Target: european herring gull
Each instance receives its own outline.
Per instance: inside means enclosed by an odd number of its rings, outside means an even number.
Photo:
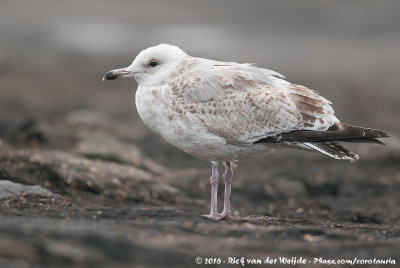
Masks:
[[[279,73],[249,64],[241,64],[234,62],[222,62],[189,56],[178,47],[166,44],[162,44],[141,51],[130,66],[110,71],[104,75],[103,80],[113,80],[121,77],[134,78],[139,85],[135,97],[136,107],[141,118],[148,127],[159,134],[166,140],[187,153],[204,160],[211,161],[212,173],[210,180],[211,186],[211,211],[207,217],[218,220],[229,219],[231,215],[230,202],[231,185],[233,174],[234,161],[257,156],[263,156],[276,149],[289,148],[316,151],[336,159],[356,161],[359,157],[338,144],[337,141],[346,142],[361,142],[383,144],[376,138],[389,137],[389,133],[379,130],[353,126],[341,123],[335,115],[331,102],[306,87],[288,82]],[[225,168],[223,176],[225,183],[224,210],[219,215],[217,207],[218,164],[221,160]]]

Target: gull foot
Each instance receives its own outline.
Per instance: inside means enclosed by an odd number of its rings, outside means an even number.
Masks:
[[[210,219],[217,221],[222,220],[228,220],[232,217],[231,216],[230,212],[225,212],[227,213],[224,213],[216,215],[202,215],[202,216],[207,218]]]
[[[219,219],[220,220],[224,219],[225,220],[229,220],[231,217],[231,213],[229,212],[223,212],[223,213],[218,215]]]
[[[219,220],[219,215],[203,215],[201,216],[209,219],[216,220],[216,221]]]

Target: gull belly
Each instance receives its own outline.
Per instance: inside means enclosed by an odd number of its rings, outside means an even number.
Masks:
[[[189,112],[176,110],[172,103],[174,98],[171,94],[171,88],[168,84],[161,86],[139,86],[135,95],[135,102],[139,115],[146,126],[163,137],[167,141],[187,153],[197,158],[209,161],[232,161],[249,158],[255,156],[262,157],[273,151],[275,147],[282,147],[279,145],[268,146],[264,144],[232,144],[225,139],[210,132],[204,124],[200,124],[196,117],[191,116]]]

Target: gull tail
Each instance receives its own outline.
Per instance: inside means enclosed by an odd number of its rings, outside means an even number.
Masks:
[[[310,148],[329,156],[336,159],[345,160],[349,160],[352,162],[359,160],[359,156],[356,154],[350,151],[338,144],[334,142],[327,142],[319,143],[315,142],[313,143],[307,142],[303,144]]]

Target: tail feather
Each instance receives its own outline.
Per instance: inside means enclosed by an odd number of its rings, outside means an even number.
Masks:
[[[338,144],[334,142],[314,143],[310,143],[308,142],[303,144],[310,148],[329,156],[336,159],[345,160],[349,160],[352,162],[359,160],[359,156],[356,154],[347,150],[347,149]]]

